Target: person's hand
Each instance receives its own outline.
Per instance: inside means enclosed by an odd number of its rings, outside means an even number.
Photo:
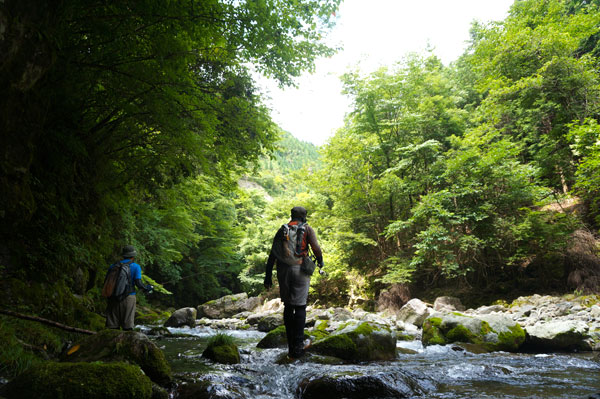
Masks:
[[[152,293],[154,288],[152,285],[147,285],[146,288],[146,292],[148,293]]]
[[[319,265],[319,274],[324,277],[328,277],[328,273],[326,271],[322,270],[323,266],[323,262],[322,261]]]
[[[269,289],[273,286],[272,279],[270,276],[266,276],[264,280],[264,285],[265,289],[269,290]]]

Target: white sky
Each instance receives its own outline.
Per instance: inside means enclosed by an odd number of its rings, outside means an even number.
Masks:
[[[344,48],[331,58],[317,60],[315,74],[305,74],[297,80],[298,88],[279,89],[275,83],[264,80],[258,83],[269,98],[267,104],[272,111],[272,118],[282,128],[290,132],[299,139],[321,145],[342,126],[345,113],[349,111],[350,100],[341,94],[342,86],[338,77],[360,63],[362,73],[369,73],[383,65],[391,65],[410,52],[424,53],[428,45],[434,47],[434,53],[446,65],[455,60],[463,53],[468,39],[471,22],[475,20],[486,22],[504,19],[514,0],[344,0],[337,14],[337,25],[328,37],[328,41]]]

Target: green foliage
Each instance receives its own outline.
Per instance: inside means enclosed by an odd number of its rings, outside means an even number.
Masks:
[[[42,362],[43,358],[30,349],[26,349],[24,343],[24,338],[26,343],[31,340],[27,338],[23,337],[23,331],[17,327],[13,321],[2,315],[0,326],[0,338],[3,343],[0,352],[0,377],[11,379],[22,373],[34,364],[38,364]],[[37,346],[36,347],[41,348],[44,346]]]
[[[515,2],[505,21],[472,25],[470,46],[457,62],[446,67],[434,54],[409,54],[394,66],[364,76],[352,71],[342,76],[344,91],[354,102],[343,126],[321,150],[280,130],[271,121],[250,73],[254,69],[288,86],[320,56],[334,53],[320,39],[332,25],[339,0],[204,1],[200,3],[142,1],[111,4],[70,0],[53,7],[33,0],[0,5],[0,19],[7,21],[0,47],[8,56],[1,60],[0,139],[0,219],[2,275],[11,294],[36,291],[52,280],[57,294],[48,302],[42,293],[14,303],[84,324],[96,323],[85,315],[95,308],[93,301],[68,296],[70,290],[98,299],[97,288],[107,266],[124,243],[136,245],[145,280],[167,295],[147,299],[173,306],[190,306],[240,290],[255,295],[263,290],[264,268],[273,236],[295,205],[305,206],[324,252],[327,278],[314,274],[310,291],[313,300],[344,305],[350,296],[373,297],[392,282],[412,285],[413,293],[450,283],[475,289],[499,283],[516,284],[526,273],[550,286],[552,280],[564,285],[563,255],[572,231],[580,225],[575,215],[554,211],[550,203],[574,194],[583,199],[590,219],[600,225],[600,80],[598,72],[600,49],[600,12],[596,3],[556,0]]]
[[[277,134],[251,75],[251,70],[273,77],[283,85],[293,84],[293,79],[313,67],[314,59],[334,53],[321,39],[331,27],[339,0],[290,2],[278,0],[232,2],[217,0],[197,2],[125,1],[112,4],[98,1],[68,0],[52,6],[37,0],[0,3],[0,20],[4,21],[0,50],[8,55],[0,60],[1,117],[0,212],[4,274],[23,279],[45,281],[69,280],[78,268],[84,271],[83,292],[99,284],[106,266],[125,243],[137,245],[143,270],[155,280],[171,280],[205,269],[204,276],[172,288],[175,301],[195,301],[234,289],[241,263],[235,253],[238,234],[231,194],[238,176],[257,163],[262,154],[273,150]]]
[[[593,115],[597,115],[600,96],[595,58],[589,54],[581,54],[580,47],[583,42],[596,35],[600,26],[600,12],[593,6],[583,7],[577,12],[571,12],[568,2],[555,0],[541,2],[535,1],[524,1],[515,3],[506,21],[499,26],[481,30],[473,46],[473,55],[469,62],[479,78],[476,84],[479,90],[489,93],[480,108],[483,118],[491,122],[505,134],[514,138],[524,145],[522,157],[527,161],[532,161],[540,170],[543,182],[556,190],[568,190],[574,183],[573,153],[569,147],[567,137],[569,124],[573,121],[581,121]]]
[[[577,180],[574,187],[576,193],[588,203],[590,208],[590,216],[595,219],[596,225],[600,225],[600,193],[599,189],[600,179],[600,127],[596,119],[586,119],[582,124],[570,124],[569,138],[572,143],[571,147],[576,155],[579,162],[576,173]]]
[[[490,284],[490,279],[510,281],[534,264],[542,271],[546,262],[556,265],[549,280],[564,279],[562,260],[571,233],[579,224],[573,215],[555,212],[547,205],[574,188],[597,216],[597,121],[600,98],[596,56],[600,13],[595,7],[554,0],[542,2],[524,1],[516,2],[505,22],[472,25],[470,49],[455,64],[445,68],[435,56],[409,55],[393,69],[382,69],[364,77],[352,72],[343,77],[345,91],[355,102],[343,128],[323,148],[323,170],[311,184],[312,190],[324,196],[337,229],[330,250],[347,267],[366,277],[372,294],[390,283],[412,284],[414,288],[454,282],[467,286]]]

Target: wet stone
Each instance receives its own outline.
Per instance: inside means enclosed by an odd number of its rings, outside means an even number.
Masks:
[[[423,395],[434,385],[430,382],[428,382],[429,387],[413,375],[405,372],[395,372],[391,373],[380,373],[369,375],[354,374],[342,375],[338,374],[327,375],[311,379],[306,379],[301,382],[297,390],[297,397],[303,399],[320,399],[324,398],[331,399],[396,398],[408,398],[418,395]]]

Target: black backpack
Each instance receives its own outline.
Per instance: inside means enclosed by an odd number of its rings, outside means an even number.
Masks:
[[[130,265],[132,260],[128,262],[117,262],[110,268],[106,275],[102,292],[102,296],[108,298],[116,299],[120,301],[122,300],[132,292]]]
[[[301,264],[304,257],[302,253],[302,246],[303,238],[306,232],[307,223],[300,223],[293,225],[285,224],[281,226],[279,234],[281,240],[273,248],[276,258],[283,263],[290,265]]]

